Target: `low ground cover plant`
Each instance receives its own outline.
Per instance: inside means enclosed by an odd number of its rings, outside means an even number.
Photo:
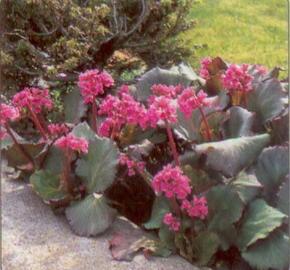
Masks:
[[[203,59],[198,74],[187,65],[181,64],[168,70],[157,68],[150,70],[140,77],[136,85],[116,85],[111,75],[104,70],[88,70],[80,74],[75,89],[64,97],[64,121],[57,123],[49,123],[46,118],[48,112],[54,109],[49,90],[28,87],[16,94],[8,104],[2,103],[0,109],[1,137],[1,148],[10,165],[21,171],[23,176],[29,176],[29,181],[34,191],[53,209],[64,213],[74,232],[83,236],[94,236],[108,229],[118,213],[126,217],[151,234],[128,244],[128,240],[118,236],[111,240],[112,255],[117,259],[130,259],[135,252],[142,249],[146,255],[168,256],[173,253],[178,253],[193,264],[221,269],[288,269],[289,237],[287,233],[289,211],[288,104],[288,85],[279,81],[277,68],[269,71],[258,65],[244,65],[228,64],[218,57]]]

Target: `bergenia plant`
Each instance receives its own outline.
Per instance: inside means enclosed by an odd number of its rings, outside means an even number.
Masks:
[[[135,84],[123,85],[114,85],[114,80],[106,71],[90,70],[80,74],[77,88],[64,97],[65,109],[65,122],[49,123],[45,115],[53,106],[48,90],[32,88],[26,88],[14,96],[11,104],[1,104],[0,111],[1,131],[1,148],[10,165],[24,172],[23,177],[30,176],[30,183],[37,194],[53,208],[63,210],[74,232],[84,236],[97,235],[109,228],[117,214],[123,215],[146,231],[142,239],[133,239],[133,235],[122,239],[130,243],[111,240],[112,257],[119,260],[132,258],[136,251],[143,250],[148,255],[168,256],[173,253],[179,254],[195,265],[211,267],[215,269],[288,269],[289,238],[287,228],[289,218],[288,117],[288,88],[279,81],[276,70],[269,72],[259,65],[229,64],[219,57],[202,59],[199,76],[187,65],[181,64],[168,70],[155,68],[142,75]],[[18,123],[27,118],[42,137],[31,141],[17,134]],[[130,246],[135,248],[118,252]],[[152,235],[147,239],[149,231]]]

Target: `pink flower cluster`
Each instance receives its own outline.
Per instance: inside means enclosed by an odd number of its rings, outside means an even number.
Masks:
[[[88,152],[88,142],[86,139],[77,137],[72,134],[68,134],[68,135],[60,137],[59,139],[55,141],[55,145],[59,148],[65,150],[71,150],[79,152],[86,153]]]
[[[240,66],[233,64],[229,66],[229,67],[226,71],[222,78],[223,78],[223,84],[226,89],[231,92],[234,91],[248,92],[252,90],[252,85],[253,77],[249,74],[248,73],[248,66],[247,64],[243,64]]]
[[[151,127],[155,128],[160,120],[164,121],[168,123],[175,123],[177,120],[177,106],[174,100],[170,98],[163,96],[158,97],[154,96],[151,96],[150,98],[148,111],[147,112],[147,119],[148,123]]]
[[[0,106],[0,124],[3,125],[4,125],[10,121],[14,121],[18,119],[20,116],[18,109],[12,106],[1,103]]]
[[[128,170],[128,175],[130,176],[134,176],[136,173],[136,171],[142,172],[144,170],[145,166],[145,162],[141,162],[135,161],[131,159],[125,154],[122,153],[120,156],[119,161],[120,164],[123,165],[127,166]]]
[[[191,192],[191,188],[189,183],[190,181],[188,177],[184,175],[180,167],[173,167],[171,164],[164,166],[162,170],[155,175],[152,182],[152,186],[155,192],[159,193],[163,192],[166,197],[169,198],[173,198],[175,197],[181,200],[185,199]]]
[[[179,231],[181,223],[180,225],[180,223],[179,219],[173,216],[172,213],[166,213],[163,218],[163,223],[167,225],[168,225],[168,226],[170,230],[175,232]]]
[[[114,83],[114,81],[110,74],[105,71],[102,72],[97,69],[92,69],[94,70],[88,70],[85,72],[80,74],[79,76],[78,85],[80,88],[81,94],[84,99],[84,101],[86,104],[94,102],[96,98],[98,95],[102,95],[104,92],[105,88],[111,87]]]
[[[182,89],[181,85],[174,86],[172,85],[168,86],[163,84],[154,84],[151,88],[152,91],[154,95],[159,96],[164,96],[170,98],[175,98],[182,90]]]
[[[184,113],[185,117],[190,118],[194,109],[200,108],[204,106],[208,106],[210,103],[208,99],[207,98],[207,94],[202,90],[199,91],[197,95],[196,94],[194,89],[190,87],[189,87],[185,89],[184,90],[178,98],[178,102],[179,106],[181,112]]]
[[[138,102],[130,95],[125,86],[120,89],[118,97],[110,95],[107,96],[100,105],[98,113],[100,115],[105,115],[108,117],[100,126],[98,131],[101,136],[109,137],[114,128],[114,132],[119,132],[123,125],[127,124],[138,125],[142,128],[146,128],[147,122],[147,114],[144,105]]]
[[[192,202],[185,200],[182,201],[181,209],[185,211],[188,215],[189,216],[193,218],[197,217],[198,218],[203,219],[207,216],[208,212],[207,201],[205,197],[201,197],[199,198],[195,196],[194,197],[192,201]]]
[[[43,108],[50,110],[53,108],[53,103],[50,96],[48,89],[43,89],[35,88],[31,87],[33,88],[25,88],[21,91],[13,96],[13,104],[20,110],[24,108],[28,108],[37,114],[41,112]]]
[[[202,59],[201,62],[201,67],[199,73],[200,77],[204,78],[206,80],[210,79],[209,65],[212,63],[212,59],[209,57]]]
[[[65,125],[67,124],[49,124],[48,127],[47,126],[49,132],[51,136],[56,137],[67,134],[69,132],[69,128]]]

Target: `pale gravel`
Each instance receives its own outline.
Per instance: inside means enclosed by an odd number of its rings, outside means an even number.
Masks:
[[[148,260],[141,254],[136,256],[132,262],[119,262],[112,259],[108,246],[108,242],[114,233],[127,226],[125,221],[117,219],[111,229],[100,236],[93,238],[86,238],[75,235],[71,230],[64,216],[54,214],[49,207],[44,204],[34,193],[28,184],[19,181],[7,179],[7,177],[2,177],[2,190],[1,194],[2,206],[2,269],[5,270],[154,270],[196,270],[200,269],[193,266],[179,256],[172,256],[168,258],[160,258],[154,257]]]

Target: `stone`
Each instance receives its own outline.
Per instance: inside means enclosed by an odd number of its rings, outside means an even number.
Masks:
[[[168,258],[153,257],[148,260],[142,255],[136,255],[132,262],[120,262],[112,259],[109,249],[109,241],[116,232],[121,230],[129,223],[119,218],[116,220],[111,228],[101,235],[91,238],[80,237],[74,234],[71,230],[68,223],[63,215],[55,215],[49,207],[43,203],[37,195],[32,190],[27,182],[8,178],[2,175],[1,179],[2,185],[2,266],[2,270],[115,270],[199,270],[179,256],[172,256]]]

